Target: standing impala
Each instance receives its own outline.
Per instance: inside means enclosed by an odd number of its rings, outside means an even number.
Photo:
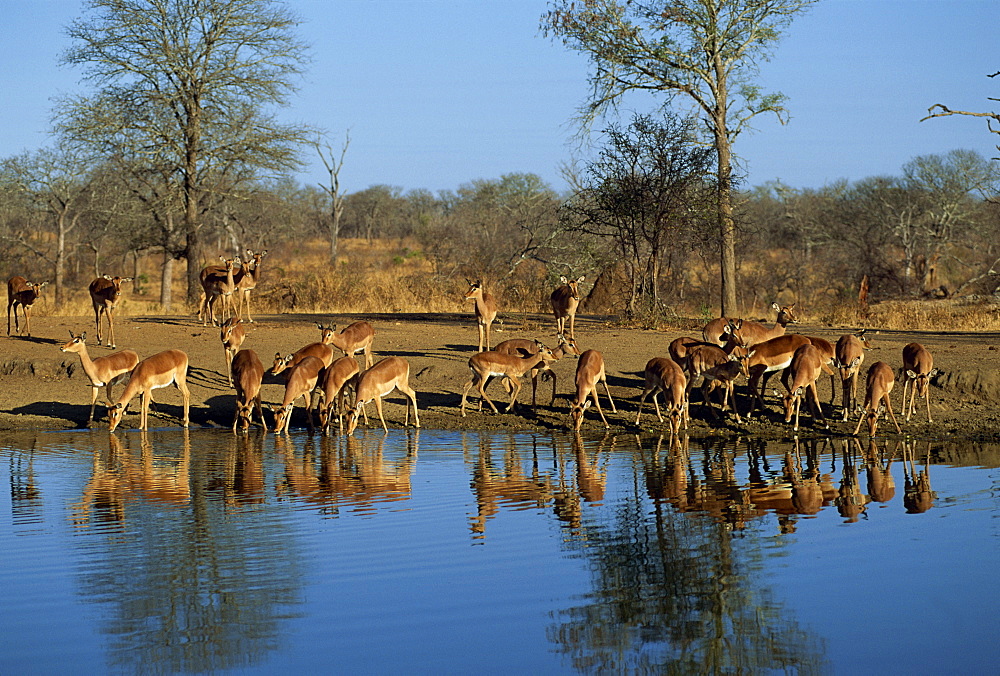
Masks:
[[[610,427],[601,409],[598,398],[597,385],[602,381],[613,412],[617,412],[607,384],[604,360],[602,354],[596,350],[591,349],[586,351],[579,357],[575,379],[576,389],[576,395],[571,404],[571,417],[576,431],[580,430],[583,420],[584,411],[592,404],[587,396],[592,396],[593,403],[599,414],[606,428]]]
[[[326,327],[317,323],[317,327],[321,332],[321,343],[331,345],[339,350],[346,356],[353,356],[359,352],[363,352],[365,357],[365,368],[371,368],[373,362],[372,345],[375,332],[372,326],[366,321],[357,321],[347,326],[338,334],[336,324]]]
[[[865,328],[853,334],[845,334],[838,339],[835,348],[835,366],[839,371],[842,383],[842,401],[843,415],[842,420],[846,422],[850,413],[857,405],[857,381],[860,368],[864,361],[866,348],[870,350],[870,345],[865,336]]]
[[[866,421],[870,437],[875,437],[882,406],[886,408],[891,417],[897,433],[901,433],[898,423],[892,410],[890,395],[894,385],[894,377],[893,370],[885,362],[879,361],[871,365],[867,374],[866,385],[866,392],[863,409],[853,434],[857,435],[863,421]]]
[[[557,333],[561,334],[565,333],[567,318],[569,322],[569,338],[575,338],[575,315],[580,302],[579,284],[585,281],[585,276],[581,276],[575,280],[571,280],[564,276],[560,276],[561,285],[552,292],[550,300],[557,325]]]
[[[914,411],[915,398],[917,394],[925,398],[928,422],[932,423],[929,401],[929,391],[930,379],[938,373],[938,369],[934,368],[932,355],[925,347],[918,343],[909,343],[902,350],[903,365],[901,369],[901,377],[904,383],[903,390],[903,403],[902,412],[908,423]],[[907,403],[907,392],[909,386],[910,392],[910,399]]]
[[[527,339],[508,339],[495,346],[494,351],[499,353],[523,357],[538,354],[537,340]],[[556,394],[556,373],[548,366],[543,370],[539,368],[531,370],[532,394],[532,407],[536,406],[537,381],[539,373],[552,380],[552,395],[549,406],[554,405]],[[563,334],[559,334],[557,347],[552,350],[553,360],[557,361],[569,353],[578,356],[582,354],[573,338],[568,338]],[[506,379],[504,383],[505,389],[509,392],[513,386]]]
[[[663,420],[656,394],[663,393],[672,436],[676,437],[679,433],[681,424],[687,429],[688,425],[688,404],[686,394],[686,379],[680,366],[670,358],[654,357],[647,362],[644,372],[644,388],[641,397],[635,425],[639,424],[642,407],[650,392],[658,419],[662,424]]]
[[[766,408],[763,398],[764,385],[760,382],[774,372],[786,369],[791,363],[795,351],[801,346],[810,342],[807,337],[796,334],[789,334],[780,336],[756,345],[750,349],[747,361],[747,371],[749,375],[748,388],[752,398],[751,413],[758,407]]]
[[[491,407],[494,413],[500,412],[486,393],[486,386],[492,377],[505,377],[511,385],[511,400],[505,412],[510,412],[514,406],[521,387],[520,380],[525,373],[535,370],[547,370],[549,365],[555,358],[551,350],[536,339],[534,354],[522,356],[491,351],[480,352],[469,359],[468,366],[473,375],[464,388],[461,403],[461,416],[465,418],[465,407],[469,390],[476,386],[480,396],[479,407],[481,411],[483,400]]]
[[[131,350],[125,350],[91,360],[86,345],[86,332],[76,336],[70,331],[71,341],[60,347],[61,351],[69,353],[75,353],[79,355],[85,373],[90,381],[92,389],[92,399],[90,412],[87,423],[93,423],[96,403],[100,387],[105,387],[107,400],[109,404],[113,403],[112,392],[112,387],[127,380],[129,374],[139,362],[138,354]]]
[[[725,346],[728,340],[732,324],[738,321],[737,319],[724,317],[719,317],[708,322],[702,329],[703,341],[721,346]],[[773,302],[770,307],[778,313],[776,323],[780,323],[783,319],[787,319],[789,315],[782,315],[783,310],[778,304]],[[788,308],[790,312],[794,305]],[[758,324],[755,322],[746,322],[748,323]],[[789,320],[786,324],[795,319]]]
[[[795,305],[785,306],[779,306],[773,302],[771,308],[777,310],[778,314],[775,323],[771,328],[757,322],[739,319],[729,324],[728,340],[734,340],[739,345],[749,348],[785,334],[787,324],[799,322],[793,312]]]
[[[319,342],[308,344],[294,353],[282,356],[280,352],[275,354],[275,359],[269,373],[272,375],[277,375],[294,366],[307,357],[315,357],[321,360],[326,368],[333,362],[335,355],[333,348],[328,345]]]
[[[336,407],[339,429],[343,433],[343,415],[345,411],[344,401],[347,388],[352,384],[356,385],[356,377],[360,371],[358,361],[348,355],[337,359],[326,369],[320,384],[323,395],[323,405],[320,409],[319,422],[323,434],[328,434],[334,408]]]
[[[687,351],[685,366],[688,376],[686,395],[689,402],[690,392],[698,376],[703,378],[702,391],[703,403],[715,418],[719,418],[710,401],[711,390],[720,386],[724,388],[724,396],[722,404],[722,411],[730,405],[738,422],[742,422],[737,405],[734,390],[735,379],[741,375],[748,376],[746,352],[743,348],[736,348],[733,354],[728,354],[718,346],[706,343],[701,343]]]
[[[256,252],[247,248],[248,261],[243,265],[246,272],[236,283],[236,315],[243,318],[243,305],[246,305],[246,320],[249,324],[254,322],[250,315],[250,295],[260,281],[260,276],[262,260],[267,254],[267,250]]]
[[[359,376],[356,387],[355,405],[347,412],[348,435],[352,435],[358,424],[358,419],[367,403],[374,400],[384,431],[388,432],[383,413],[382,399],[397,389],[407,397],[405,426],[409,425],[410,404],[412,403],[414,413],[415,427],[420,428],[415,391],[408,385],[409,365],[404,359],[397,357],[389,357],[382,360]]]
[[[268,407],[275,413],[275,433],[288,432],[294,406],[294,401],[300,397],[304,397],[305,410],[310,431],[314,428],[313,419],[311,393],[316,386],[321,372],[325,367],[322,361],[315,357],[307,356],[290,369],[287,377],[284,397],[281,405]]]
[[[14,315],[15,330],[19,335],[21,331],[18,321],[17,309],[20,304],[24,317],[25,333],[31,338],[30,323],[30,315],[32,306],[41,294],[41,289],[46,286],[49,282],[34,283],[28,282],[23,276],[13,276],[8,281],[7,333],[8,337],[10,333],[10,319],[12,306]]]
[[[203,269],[200,274],[200,280],[205,294],[199,309],[199,319],[204,326],[206,316],[211,319],[212,326],[217,324],[215,313],[215,303],[217,299],[222,298],[223,309],[220,318],[225,314],[236,285],[234,277],[235,271],[235,266],[243,266],[239,258],[230,259],[220,256],[224,264],[221,272],[218,266],[209,266]]]
[[[140,429],[148,429],[148,413],[149,405],[152,400],[152,390],[162,388],[173,384],[181,391],[183,398],[183,427],[189,427],[189,415],[190,393],[186,385],[186,378],[188,366],[188,356],[182,351],[174,349],[158,353],[139,362],[132,371],[126,388],[116,403],[109,407],[109,431],[114,431],[121,422],[129,402],[138,394],[140,398],[141,408]]]
[[[793,430],[797,432],[799,428],[799,415],[802,398],[812,396],[809,401],[814,421],[819,418],[827,429],[830,429],[823,414],[816,387],[816,381],[821,372],[823,356],[818,348],[810,342],[798,347],[794,353],[792,360],[786,372],[790,381],[787,385],[788,392],[784,397],[785,423],[790,422],[794,414],[794,423]]]
[[[109,328],[108,335],[108,347],[112,349],[116,347],[113,318],[116,307],[121,294],[121,283],[133,281],[131,277],[112,277],[106,274],[101,277],[94,279],[89,286],[89,292],[95,314],[95,320],[97,328],[97,342],[100,346],[102,342],[101,321],[102,314],[107,316]]]
[[[489,333],[491,324],[495,320],[497,313],[497,302],[494,296],[485,291],[482,281],[478,280],[474,282],[468,280],[470,287],[465,295],[465,299],[474,301],[474,309],[479,335],[478,352],[484,351],[484,343],[487,351],[491,349]]]
[[[231,371],[233,360],[236,354],[240,349],[246,337],[245,330],[242,325],[242,320],[234,317],[231,317],[222,324],[220,331],[220,339],[224,348],[227,368],[226,373],[231,387],[234,383]]]
[[[252,422],[253,409],[257,410],[264,432],[268,432],[263,414],[260,393],[264,372],[263,364],[253,350],[246,349],[238,351],[231,361],[230,370],[230,379],[236,390],[236,413],[233,425],[233,432],[237,432],[237,427],[241,426],[243,433],[247,432]]]

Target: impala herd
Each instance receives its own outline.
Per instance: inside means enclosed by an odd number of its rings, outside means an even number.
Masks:
[[[803,399],[811,410],[814,424],[829,429],[815,386],[822,372],[831,376],[832,406],[840,376],[842,421],[857,413],[856,436],[864,423],[869,435],[875,436],[880,418],[887,411],[897,433],[901,432],[889,399],[897,377],[890,365],[878,360],[867,369],[863,403],[858,403],[857,380],[871,343],[864,330],[841,336],[834,345],[822,338],[785,332],[789,325],[797,323],[794,306],[774,305],[777,316],[772,326],[742,319],[718,318],[705,325],[701,338],[681,337],[670,343],[667,356],[653,357],[646,363],[635,423],[639,424],[644,404],[650,396],[659,422],[667,421],[672,437],[688,428],[691,391],[700,378],[701,403],[716,420],[719,416],[711,393],[723,389],[720,409],[742,422],[733,385],[741,375],[747,382],[751,411],[766,407],[764,396],[768,379],[779,370],[785,393],[781,398],[785,419],[797,433]],[[374,401],[383,429],[387,431],[381,400],[397,390],[407,398],[406,426],[413,408],[414,426],[420,427],[416,394],[409,384],[409,364],[401,357],[387,357],[375,363],[373,353],[374,328],[367,321],[357,321],[338,331],[336,325],[317,324],[320,339],[288,354],[277,353],[269,370],[253,350],[241,348],[246,336],[243,322],[252,322],[248,298],[258,282],[265,252],[247,251],[247,259],[222,257],[222,264],[206,267],[200,275],[204,292],[198,319],[219,326],[229,384],[237,392],[233,431],[248,431],[255,416],[267,432],[263,408],[272,410],[275,432],[288,432],[295,400],[303,398],[309,427],[313,431],[314,407],[321,431],[328,434],[335,416],[341,432],[353,433],[362,417],[368,422],[366,404]],[[538,377],[552,379],[551,407],[556,400],[556,377],[551,364],[567,355],[576,355],[575,393],[570,400],[570,423],[579,432],[587,409],[594,408],[606,428],[610,427],[597,395],[601,383],[612,412],[618,412],[608,386],[604,356],[596,349],[580,350],[575,339],[575,319],[583,276],[573,280],[563,276],[550,298],[557,329],[557,346],[553,349],[537,340],[511,339],[491,347],[490,329],[498,310],[496,298],[486,290],[481,280],[471,281],[464,298],[473,301],[478,333],[478,350],[467,362],[471,376],[461,393],[460,416],[465,417],[469,392],[475,390],[480,412],[484,401],[496,414],[500,412],[486,391],[491,381],[499,378],[510,397],[505,413],[516,406],[523,376],[531,374],[533,408],[536,404]],[[110,431],[117,429],[133,397],[140,396],[140,427],[145,430],[153,390],[175,384],[183,395],[183,424],[187,427],[190,399],[187,383],[188,356],[180,350],[167,350],[141,360],[133,349],[91,359],[84,334],[70,334],[71,339],[60,350],[77,354],[93,389],[88,424],[93,422],[99,388],[106,388]],[[918,394],[925,399],[928,422],[932,422],[928,390],[930,380],[939,373],[927,348],[912,342],[902,350],[903,416],[910,421]],[[104,341],[102,317],[107,317],[107,348],[115,349],[114,314],[126,278],[103,275],[90,284],[98,346]],[[8,336],[13,308],[16,332],[22,332],[16,308],[22,307],[24,330],[30,337],[30,309],[45,285],[15,275],[8,282]],[[285,385],[281,405],[263,406],[260,388],[265,381]],[[114,400],[111,387],[124,382],[123,393]],[[355,356],[364,354],[363,368]],[[666,407],[661,412],[658,394]]]

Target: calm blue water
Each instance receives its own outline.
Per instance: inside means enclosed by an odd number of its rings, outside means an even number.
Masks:
[[[11,488],[0,499],[0,673],[187,672],[461,673],[686,672],[989,673],[1000,660],[997,632],[1000,539],[1000,447],[915,442],[873,446],[838,439],[801,444],[750,441],[704,442],[675,446],[657,437],[393,431],[360,433],[357,439],[259,436],[244,438],[213,430],[108,433],[104,431],[23,435],[0,440],[0,479]]]

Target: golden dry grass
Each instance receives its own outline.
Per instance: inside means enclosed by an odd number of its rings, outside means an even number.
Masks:
[[[336,271],[328,264],[327,242],[318,239],[285,244],[269,250],[261,283],[253,295],[252,314],[303,313],[414,313],[469,312],[470,304],[462,298],[466,288],[464,277],[439,274],[413,241],[387,241],[343,240]],[[864,313],[853,303],[836,302],[831,297],[806,310],[802,321],[833,326],[853,326],[897,330],[1000,331],[1000,311],[996,305],[982,300],[885,301],[872,304]],[[182,262],[176,266],[173,284],[174,308],[167,314],[159,304],[159,257],[151,256],[140,265],[143,293],[135,294],[129,288],[119,303],[118,316],[171,315],[194,315],[198,304],[185,302],[185,270]],[[533,315],[548,313],[548,291],[540,275],[538,283],[491,290],[502,298],[501,320],[510,328],[533,328],[537,321]],[[614,325],[624,327],[693,330],[715,315],[709,307],[672,307],[667,304],[655,313],[627,320],[617,320]],[[86,287],[67,290],[65,304],[57,312],[53,307],[51,287],[33,309],[35,316],[90,316],[93,311]],[[772,316],[764,301],[746,312],[752,319]]]

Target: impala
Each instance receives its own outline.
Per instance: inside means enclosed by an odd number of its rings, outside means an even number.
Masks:
[[[724,347],[729,338],[732,327],[743,320],[724,317],[719,317],[708,322],[702,329],[703,341]],[[791,313],[794,305],[783,308],[773,302],[770,307],[777,312],[776,326],[781,325],[781,334],[784,334],[784,324],[791,323],[797,321]],[[757,322],[745,322],[746,326],[753,325],[767,329]]]
[[[670,358],[678,364],[682,369],[686,369],[686,365],[690,352],[694,349],[701,346],[712,346],[719,347],[717,343],[702,341],[691,337],[683,336],[673,340],[668,347],[668,351]]]
[[[359,376],[356,387],[355,404],[348,410],[347,417],[348,435],[352,435],[358,424],[358,419],[367,403],[374,400],[384,431],[388,432],[383,413],[382,399],[397,389],[407,397],[406,418],[405,425],[409,425],[409,412],[411,402],[414,410],[415,427],[420,428],[415,391],[409,385],[409,363],[399,357],[389,357],[382,360]]]
[[[773,302],[771,308],[777,310],[778,314],[774,326],[769,328],[761,323],[739,319],[729,324],[728,340],[734,340],[740,345],[749,348],[785,334],[787,324],[799,322],[793,312],[795,305],[781,307]]]
[[[658,419],[662,424],[663,420],[656,394],[663,393],[670,425],[671,435],[675,436],[679,434],[681,423],[686,430],[688,426],[688,409],[686,393],[686,379],[680,366],[672,359],[655,357],[649,360],[644,368],[644,386],[635,423],[639,424],[642,407],[648,395],[652,393],[652,399]]]
[[[264,432],[268,432],[263,413],[260,394],[260,390],[265,368],[255,352],[249,348],[238,351],[232,359],[230,366],[230,380],[236,390],[236,413],[233,424],[233,432],[237,432],[237,427],[241,426],[244,433],[248,431],[252,423],[253,409],[257,410]]]
[[[524,357],[538,354],[537,341],[530,339],[508,339],[495,346],[494,351],[498,353]],[[552,394],[550,406],[554,404],[556,396],[556,373],[549,367],[545,369],[531,369],[532,395],[532,407],[536,406],[537,381],[539,373],[552,380]],[[557,361],[567,354],[580,355],[581,353],[574,339],[568,338],[562,334],[558,334],[558,346],[552,350],[553,360]],[[512,387],[511,382],[505,379],[504,385],[509,393]]]
[[[495,405],[485,392],[486,386],[492,377],[506,377],[511,386],[511,400],[505,412],[510,412],[514,406],[521,387],[520,380],[525,373],[534,370],[547,370],[549,365],[555,358],[552,351],[536,339],[535,344],[535,353],[523,357],[491,351],[480,352],[469,359],[468,366],[473,375],[464,388],[461,403],[461,416],[465,418],[465,409],[468,393],[471,388],[476,387],[480,395],[479,410],[481,410],[483,401],[489,404],[495,414],[499,412]]]
[[[821,370],[830,375],[831,389],[831,396],[830,405],[833,406],[836,396],[836,373],[834,369],[837,363],[836,354],[834,345],[824,338],[812,336],[807,336],[808,340],[817,350],[820,357]],[[787,387],[787,371],[783,377],[783,384]]]
[[[894,385],[894,375],[892,369],[884,362],[880,361],[872,364],[867,373],[866,386],[866,392],[863,409],[853,434],[857,435],[863,421],[867,421],[869,436],[873,437],[876,435],[878,420],[883,405],[891,417],[898,434],[901,432],[892,409],[890,395]]]
[[[796,334],[790,334],[777,337],[756,345],[750,349],[747,359],[747,372],[749,376],[748,388],[752,398],[750,412],[756,409],[758,405],[762,408],[766,408],[763,398],[763,385],[759,386],[762,378],[771,373],[787,368],[791,363],[795,350],[801,346],[810,342],[807,337]]]
[[[785,423],[790,422],[794,414],[794,423],[793,430],[797,432],[799,428],[799,415],[802,398],[812,396],[809,401],[813,414],[814,422],[817,417],[823,421],[825,427],[829,429],[819,401],[816,386],[816,381],[821,371],[823,357],[815,345],[811,343],[807,343],[797,348],[786,372],[790,381],[787,386],[788,392],[784,397]]]
[[[569,322],[569,338],[575,338],[575,315],[580,302],[579,285],[586,280],[584,275],[574,280],[571,280],[564,276],[560,276],[561,285],[554,290],[549,298],[557,324],[557,333],[565,334],[567,319]]]
[[[864,361],[866,348],[870,349],[869,343],[865,336],[865,328],[853,334],[845,334],[838,339],[835,348],[835,366],[839,371],[842,384],[842,394],[843,422],[847,421],[849,413],[857,407],[857,381],[860,368]]]
[[[222,324],[220,331],[220,339],[224,348],[227,367],[226,371],[230,386],[234,385],[233,377],[231,372],[233,360],[236,354],[240,349],[246,337],[245,330],[240,319],[231,317]]]
[[[929,389],[930,379],[939,373],[938,369],[934,368],[932,355],[925,347],[917,343],[909,343],[902,350],[903,365],[901,369],[901,377],[904,383],[903,390],[903,403],[902,412],[908,423],[913,413],[917,393],[925,399],[928,423],[932,423],[929,400]],[[907,392],[909,386],[910,392],[910,399],[907,403]]]
[[[323,434],[328,434],[334,407],[336,406],[339,429],[343,433],[343,414],[345,409],[344,400],[347,387],[352,384],[356,385],[356,377],[360,371],[358,361],[348,355],[337,359],[326,369],[320,384],[323,395],[324,404],[320,409],[319,424]]]
[[[89,286],[89,292],[95,314],[95,320],[97,328],[97,345],[102,344],[101,321],[101,315],[107,315],[109,328],[108,335],[108,347],[112,349],[116,347],[114,332],[113,315],[120,297],[122,283],[132,281],[132,277],[112,277],[106,274],[101,277],[94,279]]]
[[[93,359],[90,358],[86,345],[86,332],[76,336],[70,331],[71,341],[60,347],[61,351],[69,353],[75,353],[79,355],[84,372],[90,381],[92,389],[92,400],[88,423],[93,422],[96,403],[100,386],[106,388],[106,396],[109,404],[113,403],[112,387],[127,380],[128,375],[139,362],[138,354],[130,349]]]
[[[335,355],[333,348],[322,343],[312,343],[305,346],[294,353],[282,356],[280,352],[276,353],[274,361],[269,373],[271,375],[277,375],[294,366],[307,357],[315,357],[321,360],[325,366],[329,366],[333,362]]]
[[[291,367],[287,375],[284,397],[281,406],[270,405],[269,407],[275,415],[274,433],[288,432],[294,406],[294,401],[300,397],[304,398],[306,416],[310,432],[313,428],[313,421],[311,393],[316,386],[321,372],[325,367],[322,361],[315,357],[307,356]]]
[[[607,384],[605,366],[603,355],[596,350],[590,349],[581,354],[578,361],[575,379],[576,389],[576,395],[571,404],[571,417],[575,431],[579,431],[581,427],[585,410],[591,406],[591,400],[587,397],[592,395],[592,400],[606,428],[610,427],[601,409],[598,398],[597,385],[602,381],[613,412],[617,412]]]
[[[114,431],[121,421],[129,403],[138,393],[140,397],[141,408],[140,429],[148,429],[148,413],[149,405],[152,400],[152,390],[166,387],[173,384],[181,391],[183,398],[183,427],[189,427],[189,415],[190,393],[186,384],[186,378],[188,366],[188,356],[182,351],[174,349],[155,354],[139,362],[132,371],[126,388],[115,404],[109,406],[109,431]]]
[[[490,326],[497,316],[497,302],[494,296],[485,291],[482,281],[478,280],[474,282],[468,280],[470,287],[465,295],[465,299],[474,301],[474,310],[478,328],[479,336],[478,352],[484,352],[484,343],[486,351],[490,350],[490,340],[489,336]]]
[[[363,352],[365,357],[365,368],[371,368],[373,362],[372,345],[375,332],[372,326],[367,321],[357,321],[346,327],[338,334],[336,324],[326,327],[317,323],[317,327],[321,332],[321,343],[331,345],[342,352],[346,356],[352,357],[359,352]]]
[[[739,414],[734,391],[735,379],[741,375],[748,376],[746,351],[738,347],[733,354],[727,354],[721,347],[705,343],[690,349],[687,354],[685,369],[688,373],[687,396],[690,401],[690,391],[698,377],[703,377],[702,392],[704,404],[716,419],[718,416],[711,404],[710,398],[711,390],[721,385],[725,390],[721,409],[726,410],[731,400],[732,410],[738,422],[743,422]]]
[[[240,279],[236,280],[236,315],[243,318],[243,305],[246,305],[246,320],[249,324],[254,322],[250,315],[250,295],[260,281],[260,276],[262,260],[267,254],[267,250],[256,252],[247,248],[248,263],[243,266],[248,271]]]
[[[230,259],[220,256],[224,266],[220,272],[219,266],[209,266],[203,269],[200,274],[200,280],[205,294],[198,312],[199,321],[204,325],[206,315],[210,318],[213,326],[217,324],[215,316],[215,303],[217,299],[222,298],[223,306],[222,315],[226,312],[231,296],[235,289],[236,282],[234,278],[235,265],[242,266],[242,261],[238,258]]]
[[[17,308],[21,306],[24,319],[25,331],[28,337],[31,337],[30,324],[30,317],[32,306],[41,294],[41,289],[48,285],[47,281],[39,283],[31,283],[21,276],[13,276],[8,281],[7,335],[10,336],[10,320],[12,306],[14,316],[15,330],[19,335],[21,331],[18,321]]]

